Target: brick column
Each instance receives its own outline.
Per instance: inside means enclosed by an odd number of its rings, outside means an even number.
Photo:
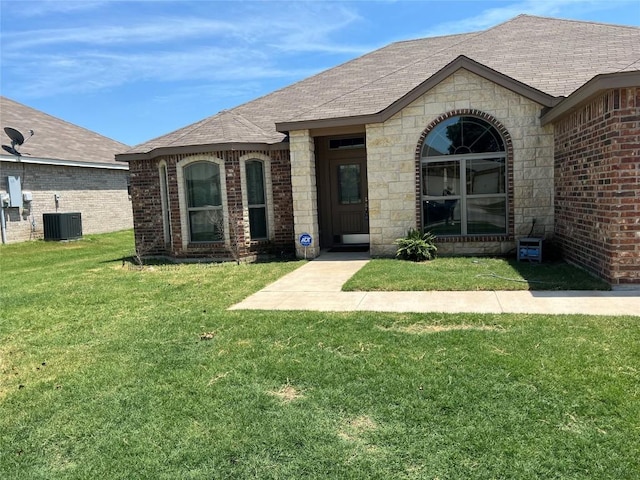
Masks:
[[[314,141],[308,130],[290,131],[291,178],[293,201],[294,225],[294,232],[296,244],[296,255],[301,259],[305,254],[305,248],[298,243],[299,236],[303,233],[308,233],[313,237],[313,243],[306,250],[306,258],[313,258],[317,257],[320,251],[319,244],[318,210],[314,145]]]

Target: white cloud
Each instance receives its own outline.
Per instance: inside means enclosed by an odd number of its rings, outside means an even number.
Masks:
[[[224,22],[194,18],[182,18],[176,19],[160,18],[152,22],[142,24],[122,25],[111,25],[47,29],[24,31],[16,33],[5,33],[4,38],[8,49],[17,48],[23,48],[45,47],[57,45],[80,44],[96,46],[111,46],[154,43],[159,44],[166,44],[176,40],[183,40],[193,38],[201,38],[230,35],[236,35],[241,30],[239,26]]]
[[[129,15],[109,23],[93,16],[72,17],[76,22],[53,27],[45,23],[33,28],[14,31],[7,29],[2,33],[3,48],[2,67],[5,72],[5,83],[29,96],[48,96],[60,93],[97,91],[142,81],[259,81],[263,79],[284,78],[292,81],[318,71],[305,66],[305,62],[296,56],[310,51],[353,56],[369,51],[368,47],[332,42],[332,36],[360,19],[353,10],[337,4],[293,3],[275,15],[272,3],[251,4],[252,9],[234,17],[195,15],[193,10],[184,15],[169,16]],[[37,2],[41,11],[54,6],[49,2]]]
[[[108,4],[110,1],[102,0],[103,1],[95,0],[39,0],[15,1],[2,0],[6,7],[11,6],[13,15],[24,17],[36,17],[43,16],[55,13],[68,13],[93,10]]]
[[[248,82],[278,78],[303,77],[317,72],[303,69],[282,68],[271,63],[262,52],[246,49],[227,49],[200,47],[189,51],[133,53],[115,53],[93,52],[78,53],[71,55],[32,55],[28,57],[14,58],[15,66],[13,76],[23,79],[20,88],[23,93],[31,97],[48,96],[56,93],[87,92],[122,86],[129,83],[146,81],[167,82],[195,81],[216,82]]]
[[[60,46],[64,47],[71,44],[99,46],[103,47],[141,44],[167,44],[180,40],[201,41],[217,40],[229,43],[230,37],[235,44],[264,45],[283,51],[316,51],[360,53],[367,47],[355,47],[342,44],[333,44],[330,40],[331,34],[341,31],[360,18],[353,11],[335,4],[330,8],[315,4],[294,4],[292,8],[274,16],[271,8],[265,8],[246,17],[227,19],[214,19],[190,16],[159,16],[138,22],[125,18],[119,19],[117,24],[93,25],[26,30],[16,32],[6,31],[2,34],[6,49]],[[89,18],[86,23],[94,23]]]

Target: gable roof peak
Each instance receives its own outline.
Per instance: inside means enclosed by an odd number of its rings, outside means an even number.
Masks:
[[[632,70],[640,55],[640,28],[521,14],[485,30],[395,42],[240,105],[136,148],[131,153],[146,153],[159,148],[228,143],[241,140],[271,144],[282,142],[289,127],[295,129],[304,125],[330,126],[359,125],[380,119],[441,81],[455,69],[464,68],[539,103],[541,107],[553,105],[576,90],[596,75]]]
[[[115,159],[115,155],[130,148],[128,145],[100,134],[96,132],[31,107],[4,96],[0,96],[0,110],[2,114],[2,128],[7,127],[15,128],[23,133],[33,130],[35,133],[22,150],[23,155],[29,155],[22,158],[69,161],[93,164],[113,164],[120,165]],[[5,156],[4,149],[0,154],[5,158],[13,158]]]
[[[590,20],[583,20],[536,15],[522,13],[506,21],[492,27],[488,30],[519,20],[539,20],[547,22],[569,23],[573,24],[590,25],[607,27],[628,28],[638,30],[640,27],[633,25],[625,25],[606,22],[601,22]]]

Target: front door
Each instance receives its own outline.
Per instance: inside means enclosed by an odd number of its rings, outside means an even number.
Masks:
[[[331,220],[332,235],[334,244],[356,244],[369,243],[369,226],[366,157],[355,155],[351,158],[334,158],[329,161]]]

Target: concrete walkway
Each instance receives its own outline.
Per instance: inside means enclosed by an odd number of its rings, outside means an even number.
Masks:
[[[458,313],[466,312],[489,313],[576,314],[607,315],[631,315],[640,316],[640,290],[600,291],[481,291],[459,292],[440,291],[422,292],[341,292],[341,286],[369,261],[369,253],[324,253],[313,260],[230,308],[232,310],[303,310],[328,311],[424,312],[435,312]]]

